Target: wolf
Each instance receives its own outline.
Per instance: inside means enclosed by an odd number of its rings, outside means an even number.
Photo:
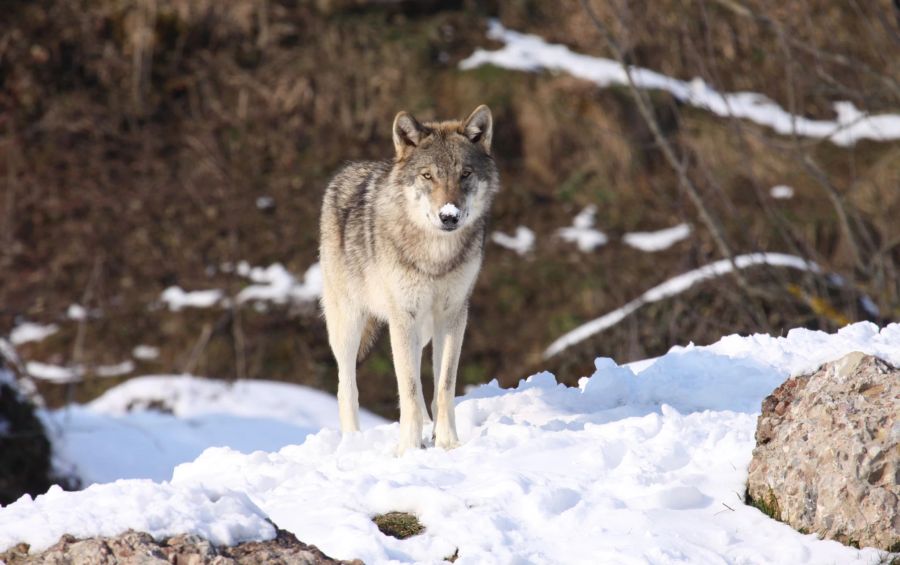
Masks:
[[[369,348],[380,326],[387,323],[398,386],[400,413],[400,437],[397,453],[423,446],[423,427],[429,421],[420,376],[423,348],[432,342],[435,393],[431,403],[434,445],[450,450],[459,444],[455,423],[454,402],[457,371],[468,313],[468,301],[482,264],[489,209],[500,186],[498,169],[491,154],[493,119],[490,109],[482,104],[463,121],[418,122],[409,112],[398,112],[393,123],[394,158],[389,160],[349,163],[332,178],[325,192],[320,221],[320,261],[323,277],[322,305],[330,345],[338,367],[338,400],[341,429],[346,432],[359,430],[356,365]]]

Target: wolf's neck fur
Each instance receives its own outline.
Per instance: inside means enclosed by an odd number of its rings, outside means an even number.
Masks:
[[[400,262],[404,267],[434,278],[446,276],[472,260],[480,260],[486,229],[486,218],[484,214],[450,234],[423,227],[406,219],[407,208],[403,191],[398,189],[392,196],[391,215],[377,219],[382,225],[378,232],[384,235],[386,245],[397,255]],[[386,187],[391,187],[393,183],[388,183]]]

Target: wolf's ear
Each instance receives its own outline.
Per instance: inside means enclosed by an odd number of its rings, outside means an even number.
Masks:
[[[492,124],[492,115],[490,109],[485,105],[479,105],[470,115],[465,121],[463,127],[463,132],[466,137],[474,143],[479,144],[483,147],[486,153],[490,154],[493,127]]]
[[[423,126],[410,114],[404,111],[400,111],[396,116],[393,125],[393,139],[397,155],[401,156],[409,149],[418,145],[424,136],[425,132]]]

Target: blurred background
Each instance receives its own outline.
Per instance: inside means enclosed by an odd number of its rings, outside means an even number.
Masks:
[[[459,388],[497,378],[504,387],[545,368],[570,385],[591,372],[594,356],[611,356],[619,363],[660,355],[674,345],[709,343],[732,332],[782,334],[794,326],[832,331],[854,320],[885,322],[900,316],[900,148],[896,113],[900,113],[900,8],[889,0],[802,0],[510,1],[296,0],[8,0],[0,24],[0,336],[7,336],[6,363],[34,383],[48,407],[89,400],[134,375],[188,373],[224,379],[274,379],[335,391],[336,372],[315,298],[319,202],[330,175],[347,160],[392,158],[391,123],[396,112],[407,109],[421,119],[464,117],[481,102],[490,105],[495,119],[494,153],[503,175],[485,262],[473,299],[460,369]],[[787,129],[704,107],[669,89],[594,80],[582,73],[595,59],[574,57],[574,68],[553,69],[522,54],[489,63],[490,53],[510,47],[529,40],[541,52],[581,54],[655,71],[693,92],[756,93],[734,101],[781,109]],[[397,402],[388,341],[385,335],[359,371],[361,403],[381,416],[397,417]],[[868,128],[867,116],[880,116],[875,134],[847,138],[803,133],[799,121]],[[558,337],[611,312],[600,328],[547,352]],[[786,267],[734,259],[764,250],[797,259]],[[718,261],[721,269],[694,284],[662,283]]]

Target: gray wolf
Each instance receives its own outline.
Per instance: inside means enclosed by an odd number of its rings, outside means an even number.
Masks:
[[[482,104],[464,121],[419,122],[407,112],[397,113],[393,125],[394,159],[382,161],[350,163],[337,173],[326,188],[320,222],[320,257],[324,286],[321,300],[330,344],[338,366],[338,398],[341,429],[346,432],[359,430],[356,364],[366,352],[382,323],[388,326],[400,403],[400,438],[397,452],[423,447],[423,427],[429,420],[420,379],[422,351],[431,340],[435,383],[432,405],[434,445],[447,449],[459,445],[454,413],[455,380],[467,320],[468,300],[481,267],[489,208],[500,185],[498,171],[490,152],[493,129],[491,110]]]

